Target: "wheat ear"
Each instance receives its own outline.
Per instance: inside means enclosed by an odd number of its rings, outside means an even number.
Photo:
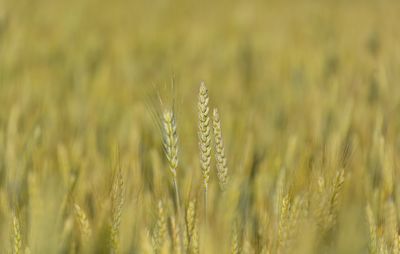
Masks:
[[[240,245],[239,232],[237,223],[235,222],[232,229],[231,250],[231,254],[239,254],[241,251]]]
[[[164,150],[169,166],[170,173],[172,174],[173,184],[175,192],[176,205],[179,212],[180,208],[180,201],[177,180],[178,155],[178,139],[176,122],[173,110],[165,110],[163,114],[163,123],[162,121],[163,129],[163,144]]]
[[[20,222],[19,220],[15,214],[13,214],[13,252],[11,253],[17,254],[21,253],[22,243],[21,230],[20,226]]]
[[[190,201],[187,208],[186,213],[186,222],[187,234],[189,239],[189,243],[194,231],[195,225],[196,214],[195,201]]]
[[[400,254],[400,235],[396,232],[393,237],[393,253],[396,254]]]
[[[159,200],[158,204],[157,213],[157,221],[155,229],[153,233],[152,240],[153,249],[154,253],[160,253],[161,250],[163,245],[166,232],[167,228],[165,217],[163,202]]]
[[[197,201],[193,200],[189,202],[186,212],[186,220],[187,240],[187,249],[188,253],[195,254],[199,253],[199,246],[198,239],[199,241],[198,235],[198,231],[196,211],[196,202]]]
[[[288,238],[289,232],[288,223],[289,215],[290,203],[290,199],[289,194],[286,194],[282,200],[282,203],[280,209],[278,229],[278,240],[277,245],[278,243],[277,249],[277,253],[282,253],[282,250],[284,250],[286,246]]]
[[[118,169],[113,183],[111,197],[111,202],[112,208],[111,213],[111,236],[110,234],[111,240],[111,253],[115,254],[119,252],[119,230],[121,221],[122,209],[124,202],[125,195],[124,188],[124,183],[122,173],[120,169]]]
[[[178,223],[173,215],[170,219],[171,225],[171,233],[172,245],[173,249],[172,253],[179,254],[182,252],[181,231],[180,233],[180,231]]]
[[[370,238],[369,245],[369,251],[371,254],[375,254],[378,253],[378,243],[377,230],[373,212],[370,205],[368,204],[366,208],[367,220],[368,220],[369,228],[369,234]]]
[[[173,110],[164,110],[163,115],[162,127],[163,139],[163,145],[165,154],[169,165],[169,169],[172,176],[173,185],[175,192],[175,200],[177,215],[178,224],[177,227],[182,226],[180,212],[181,210],[179,192],[177,180],[178,156],[178,141],[177,128],[175,116]],[[182,241],[178,242],[182,245],[183,243]],[[183,232],[178,230],[179,234]]]
[[[209,100],[208,91],[206,86],[204,82],[201,82],[200,86],[199,95],[198,107],[199,113],[199,132],[198,137],[199,135],[200,156],[201,168],[203,176],[204,186],[204,201],[205,213],[207,216],[207,194],[209,177],[211,157],[211,136],[210,134],[211,130],[209,114],[209,105],[208,107]]]
[[[336,174],[333,184],[332,188],[332,192],[330,202],[329,221],[328,225],[332,226],[336,224],[337,217],[337,213],[339,208],[340,195],[341,197],[344,181],[345,180],[344,173],[344,169],[337,171]]]
[[[90,224],[85,213],[81,207],[78,205],[76,204],[74,205],[76,218],[79,224],[79,228],[81,233],[82,240],[86,243],[91,234],[91,231]]]
[[[213,114],[213,127],[214,133],[215,151],[216,161],[217,173],[221,190],[224,191],[227,183],[227,175],[228,171],[227,162],[225,155],[224,143],[222,135],[221,123],[219,114],[218,110],[214,107]]]
[[[174,114],[172,110],[165,110],[163,114],[163,143],[164,149],[169,165],[169,169],[175,180],[176,178],[176,173],[178,165],[178,140],[176,122]]]

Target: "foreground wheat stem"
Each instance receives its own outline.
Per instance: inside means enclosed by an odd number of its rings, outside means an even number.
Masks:
[[[217,169],[217,173],[221,190],[224,191],[227,183],[227,175],[228,171],[227,162],[225,155],[224,143],[222,135],[221,123],[219,114],[218,110],[214,107],[213,114],[213,125],[214,135],[215,149],[215,153],[217,165],[216,164]]]
[[[204,190],[204,199],[205,219],[207,219],[207,194],[209,177],[211,157],[211,141],[210,132],[211,130],[209,114],[209,105],[208,107],[209,100],[208,91],[203,81],[200,85],[198,106],[199,114],[199,132],[198,134],[199,138],[200,156],[201,168],[203,176]]]

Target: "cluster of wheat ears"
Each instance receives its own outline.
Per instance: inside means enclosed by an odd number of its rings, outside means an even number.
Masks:
[[[144,232],[134,252],[143,253],[206,253],[210,250],[206,246],[210,241],[209,234],[216,235],[219,230],[214,224],[216,217],[225,218],[230,226],[230,232],[224,232],[229,243],[217,241],[216,249],[229,246],[226,250],[232,253],[309,253],[316,249],[323,250],[334,243],[335,235],[338,231],[338,218],[341,204],[343,189],[347,176],[345,171],[351,152],[349,148],[331,153],[329,160],[329,167],[325,173],[314,169],[306,183],[308,187],[301,190],[296,185],[302,180],[295,180],[292,176],[294,172],[282,166],[275,180],[274,188],[268,202],[261,200],[255,189],[260,183],[250,175],[247,180],[238,187],[238,182],[229,170],[224,144],[220,115],[217,107],[210,111],[208,89],[203,81],[200,85],[198,100],[198,140],[201,175],[202,179],[201,190],[203,199],[196,195],[185,202],[181,202],[178,130],[174,107],[163,107],[158,119],[162,137],[162,144],[169,171],[170,183],[173,193],[170,200],[166,194],[154,203],[154,218],[144,231],[137,229],[140,233]],[[126,196],[125,179],[119,163],[119,150],[114,150],[114,175],[108,203],[104,206],[108,212],[104,214],[106,223],[94,229],[87,213],[78,203],[74,202],[70,192],[61,204],[61,218],[65,218],[62,229],[62,246],[66,250],[85,253],[89,252],[120,253],[120,230],[124,205]],[[371,163],[382,164],[383,172],[383,185],[374,191],[368,190],[372,195],[365,204],[366,212],[358,216],[364,216],[369,225],[369,253],[400,253],[400,236],[398,232],[397,217],[394,195],[393,165],[389,164],[391,151],[385,151],[386,147],[383,138],[377,133],[372,150],[378,155]],[[23,235],[24,230],[17,209],[12,213],[11,242],[11,253],[32,253]],[[36,187],[35,176],[27,177],[29,187],[28,192],[32,200],[41,195]],[[75,235],[67,215],[72,208],[79,234]],[[219,188],[210,190],[210,179],[216,175]],[[227,213],[221,217],[212,213],[219,209]],[[286,164],[290,165],[292,156],[289,148]],[[71,186],[76,185],[76,178],[72,177]],[[101,247],[96,247],[99,241],[106,241]],[[371,188],[372,184],[366,184],[367,188]],[[289,147],[295,146],[293,141]],[[213,209],[209,209],[211,202]],[[376,220],[383,217],[383,221]]]
[[[285,158],[285,164],[281,164],[276,176],[272,178],[273,184],[265,184],[269,177],[261,172],[255,172],[257,160],[255,153],[250,150],[250,156],[254,156],[246,167],[250,169],[244,177],[243,172],[228,170],[228,163],[223,136],[220,114],[217,108],[210,111],[208,89],[203,81],[200,85],[198,100],[198,132],[199,164],[202,180],[199,189],[202,194],[182,195],[180,177],[183,172],[180,168],[179,160],[180,154],[177,122],[174,107],[163,106],[157,120],[162,134],[162,145],[169,173],[169,184],[163,185],[161,192],[168,193],[171,189],[171,194],[158,195],[157,201],[152,195],[153,218],[143,222],[138,218],[133,231],[140,235],[128,252],[139,253],[205,253],[220,249],[233,253],[312,253],[317,250],[329,253],[329,249],[336,242],[344,223],[352,225],[357,222],[343,220],[344,214],[353,213],[369,226],[369,241],[364,250],[372,254],[400,253],[400,236],[398,230],[395,181],[394,176],[393,151],[381,135],[382,122],[378,119],[371,152],[370,165],[382,170],[378,183],[369,182],[375,178],[365,178],[366,198],[360,199],[366,210],[361,214],[348,203],[343,209],[341,206],[346,179],[361,177],[346,173],[353,156],[352,148],[347,142],[342,150],[336,137],[331,142],[331,147],[327,148],[325,162],[321,161],[324,171],[317,167],[311,169],[309,176],[298,174],[290,169],[296,144],[296,139],[290,141]],[[87,205],[78,203],[72,196],[78,177],[72,173],[69,177],[69,190],[62,200],[54,223],[61,226],[57,246],[60,253],[124,253],[128,247],[120,248],[121,228],[125,219],[133,216],[123,216],[127,194],[126,183],[131,180],[125,177],[121,168],[118,147],[113,154],[113,178],[108,200],[101,207],[105,212],[95,212],[101,215],[88,215]],[[34,253],[27,241],[27,222],[22,222],[23,212],[17,208],[12,211],[10,253]],[[26,177],[28,187],[29,203],[32,207],[30,224],[34,225],[35,216],[39,216],[42,205],[40,196],[44,195],[38,184],[37,175],[31,174]],[[219,188],[210,188],[210,180],[215,176]],[[60,160],[68,164],[64,154],[64,149],[59,149]],[[145,213],[140,202],[136,202],[136,208]],[[219,241],[209,237],[217,237],[220,233],[223,240]],[[273,186],[268,190],[263,190],[264,186]],[[162,162],[157,170],[163,169]],[[150,207],[143,203],[144,208]],[[210,242],[215,246],[209,247]],[[186,197],[182,203],[182,196]],[[221,232],[220,225],[225,232]]]
[[[0,254],[74,254],[83,253],[148,254],[185,253],[214,254],[400,254],[400,100],[400,0],[321,0],[244,0],[240,1],[132,0],[0,0]],[[173,75],[173,82],[165,81]]]

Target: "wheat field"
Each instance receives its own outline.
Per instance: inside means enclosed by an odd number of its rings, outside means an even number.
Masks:
[[[400,3],[394,0],[315,1],[239,0],[230,1],[107,0],[0,0],[0,253],[27,254],[66,253],[131,253],[334,254],[400,254],[400,189],[397,185],[400,174]]]

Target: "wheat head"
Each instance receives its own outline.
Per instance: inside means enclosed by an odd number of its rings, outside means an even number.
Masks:
[[[221,123],[219,113],[217,108],[214,108],[213,113],[213,128],[214,132],[215,152],[216,164],[217,170],[217,174],[219,181],[219,183],[221,190],[225,190],[227,182],[227,176],[228,172],[227,161],[225,154],[225,151],[223,138],[222,134]]]

